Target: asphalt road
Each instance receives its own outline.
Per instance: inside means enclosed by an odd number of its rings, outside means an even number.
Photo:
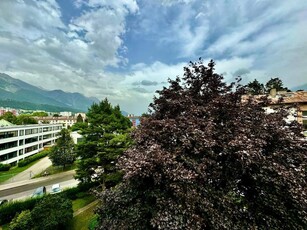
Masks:
[[[47,192],[49,192],[51,188],[52,185],[58,183],[60,184],[62,188],[69,187],[73,187],[77,185],[78,181],[74,179],[75,170],[70,171],[53,175],[45,177],[34,179],[26,181],[22,181],[13,183],[0,185],[0,198],[2,199],[6,199],[10,200],[14,199],[22,199],[30,196],[37,187],[46,186]]]

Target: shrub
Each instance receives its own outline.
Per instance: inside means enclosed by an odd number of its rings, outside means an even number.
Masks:
[[[38,198],[32,199],[33,198],[21,201],[17,201],[9,202],[4,206],[0,206],[0,225],[8,223],[15,217],[16,213],[20,213],[25,210],[32,210],[37,202],[37,201],[41,199],[42,198]]]
[[[11,166],[10,164],[1,164],[0,162],[0,171],[10,171],[8,170],[12,167]]]
[[[79,187],[73,187],[75,188],[70,188],[66,190],[65,190],[61,193],[66,197],[72,200],[74,200],[78,198],[77,195],[80,191],[81,191]]]
[[[31,212],[31,216],[34,224],[34,229],[54,230],[55,229],[66,229],[69,222],[73,217],[72,202],[68,199],[62,196],[62,194],[57,194],[53,195],[48,195],[42,198],[42,199],[34,208]]]
[[[31,163],[48,155],[49,153],[49,151],[48,150],[45,150],[41,151],[41,152],[27,158],[23,160],[19,161],[18,166],[18,167],[22,167],[27,165]]]
[[[30,210],[27,210],[23,211],[19,214],[17,213],[13,220],[11,222],[8,229],[11,230],[31,230],[33,225],[32,219],[31,218],[31,214]]]

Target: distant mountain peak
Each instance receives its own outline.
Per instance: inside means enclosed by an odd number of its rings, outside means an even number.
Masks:
[[[63,90],[59,89],[49,91],[42,88],[34,86],[18,79],[13,78],[5,73],[0,73],[0,100],[5,100],[10,99],[16,101],[22,101],[34,103],[39,104],[44,104],[61,107],[67,107],[73,109],[77,109],[86,112],[91,105],[95,102],[100,101],[96,98],[92,97],[87,97],[78,92],[72,93],[64,92]]]

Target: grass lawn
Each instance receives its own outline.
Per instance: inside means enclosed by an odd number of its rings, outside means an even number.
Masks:
[[[17,174],[27,169],[36,163],[40,160],[42,159],[39,159],[23,167],[19,167],[15,166],[11,168],[10,169],[9,171],[1,172],[0,173],[0,183],[4,182],[4,181],[8,180]]]
[[[45,171],[48,172],[48,175],[51,175],[64,172],[72,170],[77,168],[77,166],[76,162],[71,165],[67,165],[64,169],[62,166],[54,166],[52,165],[48,167]],[[42,177],[44,172],[41,173],[36,175],[35,178]]]
[[[90,222],[94,215],[94,210],[96,207],[97,206],[93,206],[73,218],[68,229],[71,230],[88,230],[88,226]]]
[[[93,195],[90,195],[83,197],[72,201],[72,205],[73,209],[74,212],[83,207],[94,201],[96,199]]]

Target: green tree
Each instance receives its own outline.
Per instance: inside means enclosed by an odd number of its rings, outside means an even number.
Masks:
[[[32,230],[34,225],[33,224],[31,216],[31,214],[30,210],[25,210],[20,213],[17,213],[16,215],[10,223],[8,229],[11,230]]]
[[[0,119],[3,119],[7,121],[13,123],[11,124],[16,124],[17,117],[11,112],[9,111],[7,112],[5,112],[1,117],[0,115]]]
[[[254,95],[258,95],[265,94],[265,89],[264,85],[260,83],[259,83],[255,78],[253,82],[249,82],[246,86],[246,89],[248,93]]]
[[[70,129],[72,130],[70,131],[76,131],[86,129],[88,125],[86,122],[78,122],[74,124],[73,124]]]
[[[40,202],[39,201],[31,212],[31,216],[34,224],[35,225],[33,229],[42,229],[47,230],[62,229],[66,229],[70,220],[73,218],[72,201],[64,197],[60,194],[55,194],[51,195],[44,196]]]
[[[22,114],[18,116],[17,117],[17,118],[15,122],[15,124],[20,125],[32,124],[36,124],[38,123],[36,119],[35,119],[30,115],[26,114]]]
[[[32,116],[45,117],[49,116],[47,115],[49,114],[43,111],[39,111],[41,112],[36,112],[32,113]]]
[[[283,83],[281,79],[277,78],[271,78],[266,84],[265,86],[268,93],[269,93],[271,89],[276,89],[278,91],[289,91],[289,89],[288,88],[283,86]]]
[[[56,141],[56,145],[52,147],[50,152],[49,157],[51,160],[53,165],[58,166],[62,165],[65,169],[66,164],[72,164],[75,160],[76,156],[75,149],[75,145],[71,136],[70,135],[70,131],[66,129],[62,129],[59,134],[59,138]]]
[[[83,122],[83,118],[80,113],[79,115],[78,113],[77,119],[77,123],[83,123],[84,121]]]
[[[119,161],[119,169],[125,172],[123,182],[115,187],[99,193],[103,204],[96,210],[99,217],[99,229],[306,229],[307,185],[306,175],[307,155],[307,143],[303,138],[300,128],[296,122],[288,123],[284,119],[288,113],[283,107],[268,115],[263,108],[269,104],[267,98],[255,99],[252,95],[246,100],[242,100],[245,90],[238,82],[229,85],[224,82],[222,76],[215,73],[213,60],[206,67],[201,61],[184,68],[183,79],[169,80],[170,86],[158,91],[159,95],[150,106],[151,113],[133,133],[134,145],[126,151]]]
[[[76,178],[77,178],[83,183],[98,182],[102,185],[108,187],[114,186],[116,184],[121,180],[122,176],[116,167],[117,159],[130,144],[129,132],[132,124],[129,119],[125,117],[121,114],[119,105],[114,107],[106,99],[97,104],[93,104],[89,109],[87,116],[89,126],[82,130],[82,134],[84,137],[83,142],[77,145],[77,154],[81,159],[78,165]]]

